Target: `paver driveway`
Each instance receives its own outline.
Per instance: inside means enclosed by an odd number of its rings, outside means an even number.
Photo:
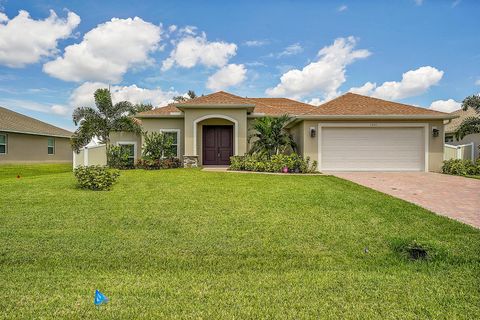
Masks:
[[[332,172],[331,174],[354,182],[416,204],[437,213],[460,221],[471,225],[480,228],[480,180],[455,176],[433,173],[373,172]]]

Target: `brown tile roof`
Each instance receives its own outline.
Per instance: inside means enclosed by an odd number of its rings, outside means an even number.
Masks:
[[[238,96],[221,91],[180,103],[175,103],[138,114],[139,119],[143,116],[154,116],[171,115],[172,112],[181,112],[177,107],[188,106],[226,105],[237,105],[254,106],[254,113],[262,113],[266,115],[278,115],[287,114],[299,116],[332,116],[336,115],[355,116],[409,115],[430,116],[448,116],[448,114],[428,109],[384,100],[360,95],[352,93],[347,93],[317,107],[309,104],[285,98],[251,98]]]
[[[276,109],[282,109],[282,114],[287,113],[293,115],[298,115],[303,114],[316,108],[315,106],[305,103],[286,98],[248,98],[251,100],[255,101],[256,104],[263,104],[268,105]],[[256,107],[254,112],[260,112]]]
[[[430,115],[437,116],[448,115],[445,113],[404,104],[393,102],[371,97],[364,96],[352,93],[347,93],[321,105],[303,115],[424,115],[428,116]]]
[[[155,108],[151,110],[146,111],[136,114],[135,117],[139,117],[140,119],[142,116],[146,116],[165,115],[170,115],[171,112],[182,112],[174,105],[176,104],[170,104],[168,105],[163,107]]]
[[[38,120],[13,111],[2,107],[0,107],[0,131],[11,132],[16,132],[49,136],[66,137],[70,137],[72,134],[72,132],[63,129]]]
[[[237,105],[254,106],[254,113],[263,113],[267,115],[281,115],[286,113],[295,115],[304,113],[316,107],[311,105],[293,100],[284,98],[251,98],[238,96],[222,91],[203,96],[180,103],[173,103],[164,107],[156,108],[152,110],[140,113],[137,115],[140,119],[142,116],[171,115],[171,112],[181,112],[177,107],[186,105],[190,106],[221,105]]]
[[[202,105],[200,106],[207,105],[223,105],[221,104],[230,105],[252,105],[246,99],[223,91],[219,91],[214,93],[202,96],[182,102],[177,104],[180,106],[183,105]]]
[[[462,109],[457,110],[449,114],[453,115],[458,116],[460,117],[451,120],[451,122],[445,125],[445,131],[446,133],[450,133],[454,132],[463,121],[465,119],[469,117],[476,117],[480,116],[473,108],[469,108],[465,111]]]

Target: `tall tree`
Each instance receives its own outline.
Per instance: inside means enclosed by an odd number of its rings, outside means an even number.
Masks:
[[[173,100],[176,102],[182,102],[187,101],[191,99],[193,99],[197,97],[196,93],[192,90],[188,90],[188,91],[185,97],[181,95],[173,97]]]
[[[101,142],[107,144],[107,148],[110,143],[110,133],[116,131],[126,131],[139,133],[141,131],[140,127],[133,117],[129,116],[134,108],[130,102],[126,101],[119,102],[115,104],[112,103],[111,95],[109,89],[97,89],[94,94],[96,108],[88,107],[79,107],[75,109],[72,116],[74,124],[79,126],[72,137],[71,142],[73,149],[77,151],[89,143],[93,137],[99,138]]]
[[[296,151],[296,145],[291,134],[287,131],[286,126],[291,119],[288,115],[283,115],[279,117],[272,117],[268,116],[256,119],[253,125],[253,132],[249,137],[249,142],[252,143],[250,152],[258,154],[265,155],[269,157],[273,155],[282,153],[291,150]]]
[[[466,111],[471,108],[477,112],[477,116],[469,117],[463,120],[463,121],[457,129],[455,133],[455,136],[458,141],[467,135],[475,133],[480,133],[480,95],[472,95],[465,98],[462,102],[462,109]]]

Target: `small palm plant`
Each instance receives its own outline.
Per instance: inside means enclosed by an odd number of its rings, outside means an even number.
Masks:
[[[92,138],[97,137],[101,142],[106,144],[108,150],[110,143],[110,133],[116,131],[123,131],[140,133],[141,130],[139,125],[131,115],[136,112],[139,107],[142,110],[152,108],[149,105],[145,106],[144,105],[137,107],[126,101],[119,102],[115,104],[112,103],[111,95],[109,89],[97,89],[94,94],[96,108],[88,107],[80,107],[75,109],[73,113],[73,120],[74,124],[79,126],[72,136],[71,141],[73,149],[77,152],[91,141]]]
[[[251,145],[250,153],[257,154],[270,158],[273,154],[274,155],[286,152],[290,150],[296,151],[296,144],[293,139],[293,138],[286,128],[286,126],[291,119],[288,115],[283,115],[279,117],[272,117],[268,116],[256,119],[253,125],[253,133],[250,135],[248,140]]]

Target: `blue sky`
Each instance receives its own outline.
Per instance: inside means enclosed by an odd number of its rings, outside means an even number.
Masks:
[[[199,94],[222,90],[243,96],[284,96],[317,104],[349,91],[444,111],[455,111],[464,97],[480,91],[480,40],[478,36],[480,1],[427,0],[377,1],[245,1],[238,2],[216,1],[142,1],[142,5],[134,2],[104,1],[0,1],[0,105],[72,130],[71,112],[74,107],[92,104],[92,93],[96,88],[110,85],[115,100],[127,99],[133,102],[150,102],[157,106],[167,103],[171,97],[191,89]]]

